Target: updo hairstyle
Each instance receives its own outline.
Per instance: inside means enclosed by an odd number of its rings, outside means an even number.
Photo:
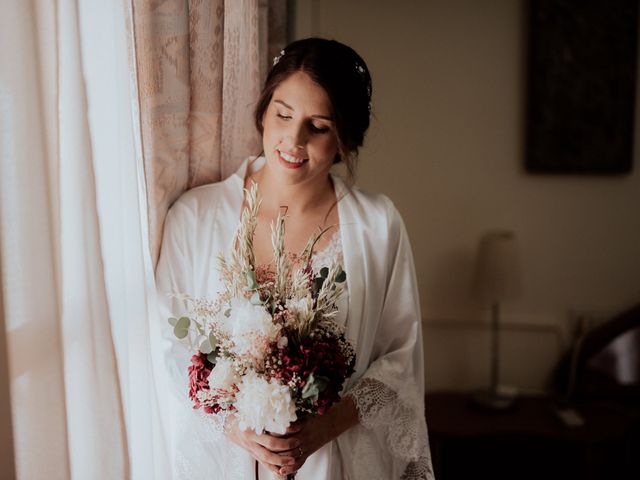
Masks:
[[[372,89],[369,71],[363,59],[351,48],[337,41],[319,38],[307,38],[290,43],[274,61],[257,104],[255,112],[255,120],[258,131],[263,135],[263,118],[276,88],[291,75],[302,70],[317,84],[324,89],[329,98],[338,139],[338,153],[334,162],[343,161],[346,165],[349,175],[353,176],[359,147],[363,145],[364,138],[370,122],[370,104]]]

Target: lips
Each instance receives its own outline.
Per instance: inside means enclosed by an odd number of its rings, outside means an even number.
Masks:
[[[309,159],[298,157],[289,153],[276,150],[279,160],[281,164],[288,168],[299,168]]]

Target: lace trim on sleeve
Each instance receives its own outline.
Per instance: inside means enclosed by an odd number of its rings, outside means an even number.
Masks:
[[[364,428],[380,431],[387,442],[387,447],[393,456],[406,463],[402,480],[425,479],[431,480],[434,478],[431,461],[426,423],[424,417],[424,403],[412,381],[382,380],[376,377],[386,376],[374,366],[367,372],[367,376],[359,380],[347,394],[353,399],[357,409],[360,423]]]

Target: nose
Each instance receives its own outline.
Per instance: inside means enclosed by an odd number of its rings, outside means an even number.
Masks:
[[[305,147],[307,140],[307,132],[305,126],[302,122],[297,122],[291,125],[291,129],[289,133],[289,136],[295,147]]]

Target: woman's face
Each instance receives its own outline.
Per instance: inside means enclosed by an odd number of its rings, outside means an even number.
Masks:
[[[325,181],[338,151],[338,143],[334,123],[331,116],[331,106],[329,98],[323,88],[313,82],[306,73],[300,71],[291,75],[276,88],[263,117],[263,146],[267,161],[268,168],[289,184],[298,184],[313,181]]]

